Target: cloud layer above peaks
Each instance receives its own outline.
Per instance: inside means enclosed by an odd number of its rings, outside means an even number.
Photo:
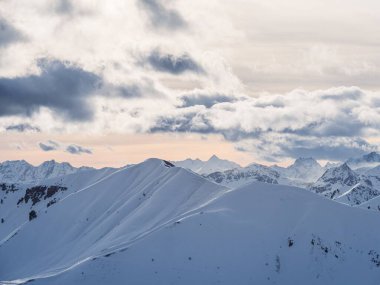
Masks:
[[[319,1],[246,1],[171,1],[163,0],[115,1],[61,0],[56,2],[27,0],[16,1],[2,0],[0,18],[0,131],[4,134],[87,134],[140,134],[163,133],[187,134],[218,135],[233,144],[236,149],[270,161],[285,157],[310,156],[323,159],[338,159],[377,149],[377,142],[380,135],[380,82],[380,59],[376,35],[380,26],[380,20],[376,12],[380,7],[378,1],[366,0],[359,5],[354,1],[347,1],[342,11],[340,1],[329,1],[329,10]],[[43,151],[61,150],[71,154],[90,154],[91,150],[74,143],[59,148],[44,138],[38,146]]]

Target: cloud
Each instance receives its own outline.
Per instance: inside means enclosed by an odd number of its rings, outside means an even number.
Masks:
[[[15,42],[23,41],[25,40],[25,36],[18,30],[9,23],[5,19],[0,16],[0,48],[6,47]]]
[[[32,132],[41,132],[41,130],[39,127],[31,125],[27,123],[22,123],[20,124],[15,124],[6,126],[5,129],[7,131],[25,132],[31,131]]]
[[[86,148],[83,147],[78,145],[73,144],[66,147],[66,152],[73,154],[79,155],[84,153],[85,154],[92,154],[92,151],[90,149]]]
[[[186,93],[180,96],[180,98],[181,102],[180,107],[185,108],[193,106],[201,105],[207,107],[205,108],[209,108],[215,105],[215,104],[227,102],[229,103],[234,102],[238,100],[238,98],[232,95],[225,94],[219,93],[206,93],[201,90],[195,90],[192,92]]]
[[[58,150],[60,147],[59,143],[58,143],[54,141],[50,140],[45,143],[40,142],[39,145],[40,149],[46,152],[56,150]]]
[[[74,10],[74,8],[73,3],[69,0],[57,0],[55,6],[55,12],[59,14],[72,14]]]
[[[240,151],[252,153],[258,158],[266,161],[277,162],[287,158],[308,157],[310,156],[319,159],[341,161],[351,157],[359,156],[372,151],[377,151],[378,147],[376,145],[372,145],[363,139],[358,137],[305,137],[292,134],[285,134],[267,133],[252,139],[245,139],[236,143],[235,148]]]
[[[295,90],[286,94],[266,94],[256,97],[233,97],[209,94],[187,98],[182,103],[169,113],[158,115],[150,131],[155,132],[167,132],[213,134],[221,134],[227,140],[234,142],[240,151],[246,149],[269,160],[278,157],[314,156],[320,159],[332,158],[337,159],[353,155],[359,155],[378,147],[369,143],[363,138],[380,136],[380,108],[372,103],[380,94],[362,90],[356,87],[341,87],[310,92],[303,90]],[[242,142],[252,141],[252,147],[242,146]],[[215,103],[216,98],[227,99]]]
[[[56,150],[64,149],[65,151],[66,152],[77,155],[84,154],[92,154],[92,151],[89,149],[75,144],[65,145],[58,142],[51,140],[46,141],[48,142],[41,142],[38,144],[41,150],[45,151],[46,152]]]
[[[203,68],[191,58],[188,54],[184,54],[179,56],[177,56],[170,54],[165,54],[156,49],[147,56],[146,61],[151,67],[158,71],[163,72],[169,73],[177,75],[187,72],[198,73],[204,73]]]
[[[40,75],[31,75],[23,77],[7,78],[0,78],[0,116],[20,115],[29,117],[40,110],[41,107],[46,107],[55,111],[58,116],[67,120],[74,121],[79,121],[90,120],[93,116],[93,112],[91,106],[90,97],[99,87],[101,83],[101,78],[95,74],[84,70],[78,67],[65,62],[45,60],[40,60],[38,65],[41,70]]]
[[[232,136],[239,139],[269,132],[286,133],[292,133],[300,135],[319,136],[352,136],[365,135],[369,129],[378,130],[380,126],[380,115],[374,115],[370,123],[370,117],[364,118],[363,113],[365,108],[374,109],[369,100],[376,95],[365,92],[356,87],[343,87],[311,92],[303,90],[295,90],[289,93],[281,95],[271,94],[264,94],[258,97],[230,97],[226,95],[205,95],[190,97],[185,97],[183,106],[178,108],[166,116],[159,116],[157,122],[158,126],[162,122],[167,125],[169,121],[174,123],[168,129],[188,131],[202,129],[204,125],[209,125],[210,129],[229,137],[233,130],[236,134]],[[362,100],[357,100],[350,95],[358,92],[362,93]],[[212,103],[219,98],[227,99],[217,105]],[[338,101],[339,97],[344,98]]]
[[[57,15],[70,18],[70,20],[73,20],[73,17],[78,16],[93,16],[94,14],[94,9],[99,8],[95,5],[88,5],[89,3],[84,2],[80,1],[64,0],[56,0],[51,3],[49,8]]]
[[[150,22],[153,27],[174,30],[186,27],[187,23],[179,13],[178,11],[165,7],[161,2],[161,0],[139,0],[140,5],[148,15]]]

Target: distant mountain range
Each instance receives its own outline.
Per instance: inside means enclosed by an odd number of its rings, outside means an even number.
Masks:
[[[314,158],[299,158],[295,160],[293,164],[287,167],[282,167],[275,165],[271,166],[267,166],[254,163],[246,167],[242,167],[230,161],[218,159],[215,155],[207,161],[195,160],[188,160],[177,162],[173,162],[177,165],[191,170],[214,182],[228,187],[235,188],[254,181],[275,184],[279,184],[304,188],[316,193],[349,205],[359,205],[380,195],[380,155],[375,152],[371,152],[360,157],[348,159],[345,163],[328,163],[322,167]],[[217,162],[221,162],[219,166]]]
[[[374,151],[361,157],[351,158],[342,164],[336,163],[329,163],[322,167],[314,158],[298,158],[289,167],[281,167],[276,165],[268,166],[252,163],[244,168],[232,161],[221,159],[214,155],[207,161],[189,159],[170,162],[175,165],[188,169],[202,176],[211,181],[231,188],[235,188],[255,181],[267,183],[301,187],[339,202],[351,205],[359,205],[380,195],[380,155]],[[33,166],[24,160],[8,161],[0,163],[0,183],[35,184],[43,181],[81,172],[96,171],[90,167],[82,167],[76,168],[65,162],[47,161],[37,166]],[[107,171],[117,171],[111,168]]]
[[[59,163],[53,160],[44,162],[38,166],[34,166],[30,164],[24,160],[19,160],[15,161],[7,161],[0,163],[0,182],[15,183],[21,183],[36,182],[41,181],[45,179],[53,178],[66,175],[71,174],[82,171],[92,170],[93,168],[88,167],[84,167],[76,168],[65,162]]]
[[[203,161],[199,159],[188,159],[181,161],[173,161],[173,163],[177,166],[185,168],[202,175],[206,175],[215,172],[228,170],[236,168],[241,168],[239,167],[241,166],[236,163],[231,161],[218,158],[216,155],[212,155],[207,161]]]

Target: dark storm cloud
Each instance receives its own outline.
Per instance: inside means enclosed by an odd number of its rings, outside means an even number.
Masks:
[[[17,42],[25,40],[25,36],[19,31],[15,28],[6,20],[0,16],[0,48],[5,47],[15,42]]]
[[[361,139],[353,139],[356,144],[352,145],[351,143],[345,144],[338,144],[336,145],[328,143],[330,142],[315,144],[310,144],[310,141],[303,140],[284,146],[283,151],[283,157],[300,157],[311,156],[320,159],[339,161],[342,161],[350,157],[354,157],[362,155],[368,153],[368,151],[373,151],[378,149],[374,146],[372,146],[367,142]]]
[[[204,73],[204,71],[200,65],[192,59],[189,55],[185,54],[179,56],[174,56],[176,55],[162,53],[158,50],[154,50],[147,56],[146,60],[149,65],[153,68],[158,71],[165,72],[177,75],[186,72],[200,73]]]
[[[91,95],[100,87],[102,80],[98,75],[86,71],[78,67],[59,61],[40,60],[38,64],[41,70],[40,75],[31,75],[23,77],[9,78],[0,78],[0,116],[21,115],[26,116],[30,116],[39,111],[40,107],[46,107],[52,109],[59,116],[68,120],[77,121],[81,121],[90,120],[93,115],[93,111],[91,107],[90,100]]]
[[[167,8],[162,4],[160,0],[139,0],[140,5],[148,15],[151,25],[156,28],[161,28],[173,30],[183,28],[187,26],[186,22],[180,14],[175,10]]]
[[[85,154],[92,154],[92,152],[91,150],[78,145],[73,144],[68,146],[67,145],[66,152],[73,154],[79,155],[84,153]]]
[[[60,145],[58,143],[51,140],[50,140],[45,143],[40,142],[39,145],[40,149],[46,152],[55,150],[59,149]]]
[[[305,136],[335,136],[350,137],[359,136],[363,135],[363,133],[365,126],[360,122],[354,119],[348,120],[344,117],[338,117],[333,120],[321,120],[317,122],[313,122],[301,128],[296,129],[286,128],[283,129],[283,133],[295,134]]]
[[[149,132],[154,133],[176,132],[181,133],[188,133],[211,134],[218,134],[222,135],[225,139],[232,142],[236,142],[241,140],[259,136],[258,135],[262,132],[260,130],[248,132],[237,128],[229,128],[221,129],[214,126],[212,121],[208,117],[207,115],[194,112],[189,112],[177,116],[165,117],[159,117],[152,128],[150,128]]]
[[[59,14],[72,14],[74,10],[74,7],[71,1],[69,0],[57,0],[55,4],[55,12]]]
[[[209,125],[207,119],[201,115],[194,112],[186,112],[182,114],[178,114],[173,116],[167,117],[162,116],[157,119],[154,125],[149,131],[153,133],[160,132],[178,132],[182,133],[189,132],[205,133],[206,134],[214,133],[217,131]],[[193,122],[197,116],[202,122],[202,127],[197,127]]]
[[[236,97],[223,94],[209,94],[195,93],[191,93],[189,94],[185,94],[180,97],[182,103],[180,107],[184,108],[193,106],[202,105],[206,107],[207,108],[209,108],[216,104],[220,103],[229,102],[234,102],[238,99]]]
[[[378,150],[377,146],[372,145],[363,139],[356,137],[349,138],[333,137],[327,137],[321,138],[317,137],[283,136],[280,140],[275,140],[269,137],[265,138],[260,138],[255,146],[256,150],[260,151],[264,154],[263,158],[267,160],[274,160],[286,157],[290,157],[294,158],[311,156],[320,159],[340,161],[346,160],[347,158],[359,156],[369,152]],[[276,151],[269,151],[269,148],[278,150]]]
[[[33,126],[27,123],[21,123],[23,124],[18,124],[10,125],[5,128],[6,131],[26,132],[30,131],[35,132],[41,132],[40,128],[36,126]]]

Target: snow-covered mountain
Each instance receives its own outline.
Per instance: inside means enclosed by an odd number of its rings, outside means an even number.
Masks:
[[[188,169],[194,172],[199,174],[204,175],[210,174],[214,172],[219,172],[236,168],[241,168],[239,167],[241,166],[234,162],[227,160],[221,159],[215,155],[213,155],[207,161],[203,161],[198,159],[192,160],[194,159],[188,159],[181,161],[175,161],[171,163],[173,163],[177,166]]]
[[[2,192],[1,218],[5,221],[0,227],[0,272],[1,280],[10,279],[28,278],[37,274],[45,276],[97,256],[102,256],[124,248],[163,226],[176,223],[183,215],[187,215],[208,203],[228,190],[182,168],[175,167],[169,162],[156,159],[150,159],[138,165],[125,168],[106,174],[99,175],[100,170],[78,173],[53,181],[54,186],[44,186],[49,183],[45,180],[43,185],[21,190]],[[61,195],[59,200],[49,206],[50,199],[57,195]]]
[[[0,163],[0,182],[5,183],[27,183],[40,181],[46,179],[62,176],[82,171],[93,169],[89,167],[84,167],[76,168],[72,166],[66,162],[60,163],[53,160],[43,162],[43,163],[38,166],[34,166],[30,164],[24,160],[18,160],[14,161],[7,161]]]
[[[380,195],[380,167],[352,170],[347,163],[339,164],[327,164],[323,168],[314,158],[298,158],[293,164],[287,167],[280,167],[275,165],[270,167],[257,164],[252,164],[247,167],[236,168],[229,170],[215,172],[207,175],[202,175],[206,178],[216,183],[233,188],[241,186],[254,181],[300,187],[308,189],[316,193],[345,204],[354,206],[359,205]]]
[[[310,188],[312,191],[343,203],[351,205],[358,205],[376,197],[380,195],[379,183],[375,182],[380,178],[376,176],[371,176],[361,175],[357,173],[348,166],[346,162],[340,166],[328,169]]]
[[[236,168],[229,170],[214,172],[203,177],[210,180],[216,183],[230,187],[235,188],[251,182],[256,181],[274,184],[278,184],[277,178],[278,180],[280,176],[278,172],[266,166],[257,164],[252,164],[248,166],[243,168]]]
[[[380,165],[380,154],[376,152],[372,152],[356,158],[351,158],[346,161],[347,165],[349,165],[352,169],[365,168],[372,168],[376,166]]]
[[[30,281],[36,284],[152,284],[378,284],[380,273],[380,220],[377,212],[345,206],[300,188],[256,182],[232,190],[211,182],[192,172],[174,166],[169,162],[156,159],[151,159],[139,164],[104,174],[97,170],[77,173],[43,182],[44,184],[57,183],[66,190],[37,190],[33,192],[44,194],[33,206],[32,196],[25,202],[25,195],[32,193],[22,190],[0,191],[3,200],[0,215],[5,219],[0,225],[0,280],[0,284],[20,284]],[[45,203],[59,193],[66,193],[60,200],[48,207]]]
[[[302,157],[295,160],[293,164],[287,167],[280,167],[276,165],[272,166],[272,169],[277,171],[281,177],[280,184],[291,185],[302,187],[305,187],[314,182],[324,173],[324,168],[313,158],[304,158]]]
[[[287,167],[282,167],[275,165],[270,167],[254,163],[246,167],[241,167],[230,169],[223,171],[218,171],[203,176],[208,179],[217,183],[231,187],[238,187],[250,182],[256,181],[277,184],[302,187],[306,187],[317,180],[323,173],[325,169],[313,158],[298,158],[293,164]]]
[[[327,197],[334,198],[335,196],[340,195],[344,193],[353,187],[360,183],[360,176],[356,173],[345,163],[340,166],[328,169],[310,188],[312,190],[317,193],[323,193]]]

